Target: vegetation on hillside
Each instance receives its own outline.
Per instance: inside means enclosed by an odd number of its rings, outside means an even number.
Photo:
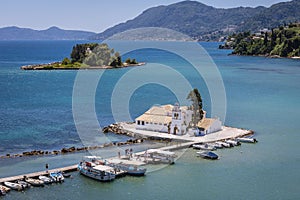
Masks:
[[[292,57],[300,57],[300,23],[293,23],[285,27],[281,26],[281,27],[260,33],[252,34],[249,32],[245,32],[237,34],[234,34],[229,37],[228,41],[225,46],[226,48],[231,47],[235,50],[231,54],[244,55],[262,55],[269,56]]]

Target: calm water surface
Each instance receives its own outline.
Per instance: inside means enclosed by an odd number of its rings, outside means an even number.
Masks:
[[[53,185],[42,188],[33,188],[22,193],[12,192],[3,199],[152,199],[289,199],[298,199],[300,180],[299,170],[300,158],[299,150],[300,90],[300,61],[286,59],[272,59],[260,57],[249,57],[227,56],[229,51],[217,49],[218,43],[200,43],[211,55],[222,75],[227,95],[227,112],[225,125],[254,129],[259,143],[254,145],[248,144],[228,150],[217,150],[221,160],[212,162],[196,158],[195,151],[189,150],[173,165],[148,174],[142,178],[128,177],[118,179],[111,183],[98,183],[74,173],[74,179],[67,179],[64,184]],[[82,145],[74,124],[72,112],[72,91],[77,71],[21,71],[19,67],[26,64],[45,63],[60,60],[68,55],[76,41],[54,41],[20,42],[0,42],[0,142],[0,154],[15,153],[36,149],[51,150]],[[185,61],[169,53],[151,49],[147,49],[139,52],[132,52],[129,56],[150,63],[143,67],[153,67],[157,63],[164,63],[183,73],[193,86],[199,88],[203,97],[205,109],[210,113],[210,97],[204,82],[196,76]],[[62,166],[76,162],[81,159],[84,153],[64,156],[39,158],[0,160],[0,177],[43,169],[45,162],[50,163],[51,167]],[[154,104],[174,103],[177,99],[172,92],[160,85],[150,84],[137,89],[130,101],[130,113],[133,119]],[[128,69],[106,71],[103,80],[103,85],[98,86],[96,97],[96,112],[101,125],[106,125],[113,122],[110,106],[110,97],[116,82]],[[125,141],[126,137],[110,135],[109,139],[113,141]],[[112,154],[108,149],[97,153],[105,157]],[[150,144],[143,144],[133,148],[140,150]]]

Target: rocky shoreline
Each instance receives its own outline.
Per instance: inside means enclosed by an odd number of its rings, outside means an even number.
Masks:
[[[38,156],[57,155],[61,155],[70,153],[74,153],[84,151],[99,149],[107,147],[118,146],[123,146],[127,145],[143,143],[144,141],[144,139],[128,139],[127,141],[123,142],[114,142],[106,143],[102,145],[97,146],[79,147],[71,146],[73,147],[67,148],[63,148],[60,150],[47,151],[43,150],[37,150],[27,151],[17,154],[8,154],[0,156],[0,159],[11,158],[27,157],[32,156]]]

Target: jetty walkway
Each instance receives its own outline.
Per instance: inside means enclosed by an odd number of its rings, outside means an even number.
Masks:
[[[58,172],[56,171],[67,172],[76,171],[78,165],[76,164],[77,165],[73,165],[60,168],[53,169],[46,171],[42,171],[31,173],[25,174],[14,176],[2,178],[0,178],[0,183],[7,182],[14,182],[14,181],[23,179],[25,175],[28,178],[32,178],[44,175],[44,176],[47,175],[52,172]]]
[[[162,150],[167,151],[177,150],[190,147],[196,143],[207,143],[219,141],[229,139],[240,137],[248,135],[253,134],[253,131],[224,126],[222,130],[214,133],[209,134],[204,136],[198,137],[187,135],[174,135],[170,134],[151,131],[141,130],[136,130],[134,124],[122,122],[117,124],[118,128],[124,133],[124,132],[131,136],[135,137],[150,138],[156,138],[169,139],[174,140],[179,142],[174,145],[158,148],[158,150]],[[75,165],[67,166],[65,167],[48,170],[48,172],[42,171],[26,174],[15,176],[0,178],[0,183],[7,182],[5,181],[13,182],[17,180],[23,179],[24,176],[31,178],[37,177],[42,175],[46,175],[51,172],[58,172],[56,171],[66,172],[77,171],[77,164]],[[107,160],[114,159],[119,159],[117,156],[112,158],[108,158]],[[146,151],[136,152],[136,154],[140,154]]]

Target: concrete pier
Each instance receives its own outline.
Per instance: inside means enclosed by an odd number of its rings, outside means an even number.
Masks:
[[[28,178],[34,178],[43,175],[47,175],[52,172],[58,172],[56,171],[67,172],[76,171],[78,166],[77,164],[75,165],[68,166],[60,168],[59,168],[48,170],[48,172],[44,171],[42,171],[31,173],[19,175],[10,177],[0,178],[0,183],[7,182],[12,182],[23,179],[25,175]]]

